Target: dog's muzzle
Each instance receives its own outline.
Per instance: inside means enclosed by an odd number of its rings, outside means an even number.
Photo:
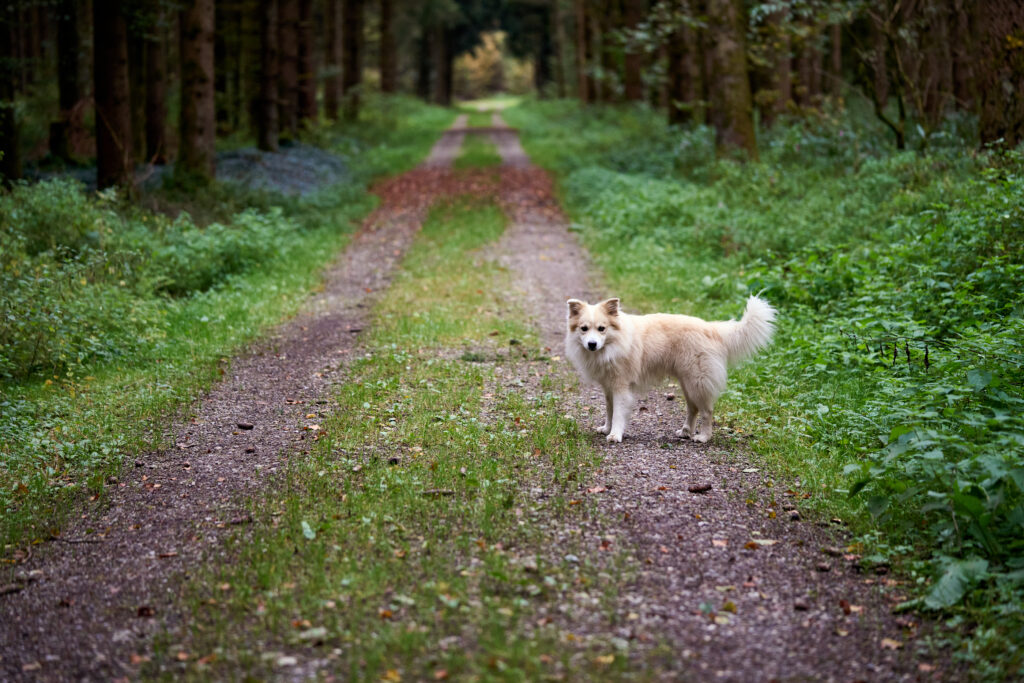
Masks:
[[[590,341],[587,343],[587,347],[591,350],[596,350],[598,345],[596,341]]]

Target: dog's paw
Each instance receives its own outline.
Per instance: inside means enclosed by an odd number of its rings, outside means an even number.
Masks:
[[[698,433],[692,437],[692,440],[699,443],[707,443],[710,439],[710,435],[701,433]]]
[[[675,431],[675,436],[682,438],[690,438],[690,431],[688,427],[684,427]]]
[[[617,443],[622,441],[622,434],[609,433],[606,438],[607,442],[612,443]]]
[[[610,424],[606,422],[601,426],[599,431],[603,434],[608,435],[606,434],[610,434],[611,428]]]

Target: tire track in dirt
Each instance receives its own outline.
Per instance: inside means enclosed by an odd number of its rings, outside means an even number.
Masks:
[[[598,551],[616,548],[630,558],[635,578],[620,586],[615,616],[575,614],[566,628],[582,637],[619,638],[631,644],[630,672],[647,665],[653,677],[672,680],[900,680],[940,676],[945,664],[914,653],[915,639],[924,629],[915,618],[893,616],[891,606],[903,599],[899,584],[885,575],[861,575],[854,551],[845,550],[842,530],[826,522],[801,521],[796,507],[803,494],[798,484],[779,485],[747,461],[744,454],[720,435],[705,446],[673,436],[684,415],[677,388],[654,390],[639,402],[624,443],[609,445],[597,431],[604,399],[597,388],[586,387],[567,401],[567,409],[577,411],[580,399],[595,410],[578,418],[594,431],[593,442],[605,459],[591,482],[581,482],[578,498],[596,499],[600,514],[580,531],[595,553],[587,560],[603,567]],[[565,301],[569,296],[595,301],[618,293],[604,290],[559,209],[548,173],[530,165],[513,130],[491,135],[505,160],[501,197],[512,221],[497,248],[497,259],[517,276],[514,294],[534,316],[544,343],[560,356],[564,342]],[[567,362],[562,367],[564,387],[576,383]],[[690,486],[711,484],[706,493],[691,493]],[[493,127],[505,127],[497,113]]]
[[[14,591],[0,596],[0,680],[100,680],[134,675],[156,632],[188,629],[189,616],[178,603],[181,587],[190,580],[189,570],[202,563],[228,561],[221,543],[226,527],[251,523],[238,502],[269,486],[289,457],[303,455],[305,442],[316,439],[315,425],[326,410],[328,390],[346,364],[378,292],[387,287],[394,270],[421,225],[435,197],[492,189],[493,182],[479,175],[454,173],[449,169],[464,137],[464,115],[439,139],[427,160],[416,169],[378,184],[373,189],[383,200],[325,275],[323,290],[311,299],[300,314],[233,361],[223,380],[196,403],[192,420],[170,427],[168,442],[176,445],[126,463],[120,477],[110,479],[103,501],[83,503],[55,541],[34,547],[31,557],[16,568]]]

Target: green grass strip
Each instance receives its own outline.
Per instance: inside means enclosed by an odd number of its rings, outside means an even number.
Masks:
[[[468,134],[465,138],[460,155],[454,162],[454,167],[458,169],[491,167],[500,165],[501,158],[494,143],[490,140],[489,136],[478,134]]]

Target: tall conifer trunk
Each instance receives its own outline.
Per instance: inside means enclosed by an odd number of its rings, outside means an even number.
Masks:
[[[313,25],[313,0],[299,0],[299,17],[297,34],[298,40],[298,113],[300,120],[309,121],[315,121],[317,117],[317,80],[316,55]]]
[[[397,53],[394,20],[394,0],[380,0],[380,71],[381,91],[385,93],[397,93]]]
[[[166,28],[165,23],[166,19],[165,10],[162,4],[156,3],[154,35],[146,43],[146,62],[147,82],[145,102],[146,140],[146,156],[152,163],[161,164],[166,163],[168,156],[166,130],[166,118],[167,112],[166,95],[168,72],[167,74]]]
[[[358,118],[360,103],[360,91],[362,80],[362,62],[361,58],[363,25],[363,0],[343,0],[342,9],[342,45],[343,53],[342,74],[344,109],[344,115],[347,120],[353,121]]]
[[[711,121],[716,131],[716,145],[722,149],[739,148],[747,151],[753,159],[758,158],[752,111],[752,101],[747,70],[745,40],[745,25],[742,0],[708,0],[707,5],[709,30],[713,41],[712,58],[713,81],[709,85],[711,104]]]
[[[116,185],[129,188],[133,185],[132,123],[129,84],[127,40],[127,27],[121,0],[94,0],[94,91],[96,115],[95,128],[97,152],[97,186],[101,189]]]
[[[278,0],[279,60],[279,92],[278,96],[280,129],[282,133],[293,138],[298,133],[298,46],[297,42],[298,8],[297,0]]]
[[[260,38],[261,47],[260,70],[260,88],[256,119],[258,147],[265,151],[277,151],[280,132],[279,125],[279,51],[278,4],[277,0],[260,0]]]
[[[190,0],[181,12],[181,89],[180,144],[177,167],[186,174],[213,179],[215,173],[215,155],[216,115],[214,99],[214,0]]]

